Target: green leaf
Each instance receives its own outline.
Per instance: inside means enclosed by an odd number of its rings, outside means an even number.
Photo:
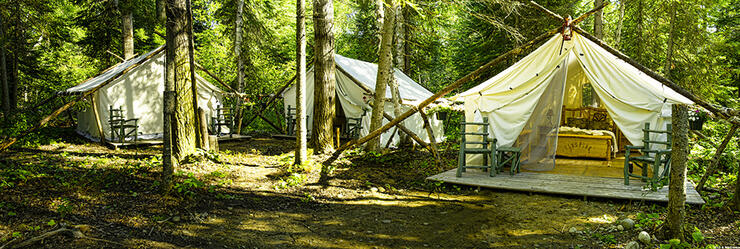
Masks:
[[[54,219],[52,219],[48,222],[47,223],[48,226],[53,226],[57,224]]]

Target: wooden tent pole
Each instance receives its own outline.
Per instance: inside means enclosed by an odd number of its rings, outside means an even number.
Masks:
[[[292,84],[295,80],[297,76],[297,74],[293,74],[295,75],[283,85],[267,102],[265,106],[256,113],[262,114],[278,96],[290,86],[292,85]],[[245,126],[243,127],[248,127],[254,120],[257,116],[261,116],[260,115],[256,115],[249,119]],[[306,66],[307,68],[311,66],[315,60],[312,59]]]
[[[194,65],[195,63],[196,68],[204,72],[208,75],[214,79],[221,85],[226,88],[230,91],[234,93],[237,93],[236,90],[235,90],[226,84],[218,77],[216,75],[212,73],[201,65],[199,63],[195,62]]]
[[[601,40],[595,37],[577,26],[573,26],[573,30],[600,46],[620,59],[628,63],[649,76],[655,79],[664,85],[668,87],[722,118],[726,119],[731,123],[735,125],[740,125],[740,121],[733,117],[737,115],[737,110],[714,105],[707,102],[695,95],[679,86],[670,80],[665,78],[646,67],[640,64],[607,44]]]
[[[705,135],[700,132],[696,130],[691,130],[691,132],[698,136],[700,138],[705,140],[709,143],[714,147],[717,148],[718,146],[717,144]]]
[[[102,145],[106,145],[106,140],[101,121],[99,113],[99,108],[97,103],[97,99],[96,95],[92,95],[91,100],[92,107],[94,115],[96,122],[97,129],[99,133],[100,138],[100,142]]]
[[[419,110],[425,107],[434,101],[456,89],[465,83],[476,79],[481,76],[481,74],[511,56],[520,54],[534,45],[549,38],[560,30],[560,28],[556,28],[542,34],[526,43],[507,52],[499,56],[460,79],[456,81],[422,102],[415,107],[410,109],[383,126],[379,129],[359,139],[347,142],[335,151],[335,156],[347,149],[360,144],[363,144],[381,134],[409,117]]]
[[[436,145],[436,141],[433,130],[432,130],[431,126],[431,122],[430,122],[428,117],[425,112],[421,109],[420,108],[419,112],[424,122],[424,126],[428,134],[429,139],[430,141],[430,145],[434,152],[433,155],[434,155],[439,167],[441,168],[442,164],[442,162],[441,158],[438,153],[440,153],[439,152]]]
[[[717,149],[711,161],[711,162],[706,171],[697,184],[696,191],[702,191],[707,180],[709,176],[711,176],[715,172],[720,160],[720,157],[723,152],[738,128],[738,125],[732,125],[731,129],[725,137],[720,145]]]
[[[22,132],[18,136],[10,138],[7,140],[0,143],[0,152],[4,151],[13,144],[20,138],[22,138],[29,134],[46,125],[50,121],[60,115],[61,113],[75,105],[78,102],[91,95],[98,90],[116,79],[147,61],[152,57],[165,50],[165,46],[164,46],[152,53],[143,60],[128,67],[114,76],[97,86],[90,90],[83,93],[76,99],[64,105],[53,112],[49,115],[45,117],[35,126]]]

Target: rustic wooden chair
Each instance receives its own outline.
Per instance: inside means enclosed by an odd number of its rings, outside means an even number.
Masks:
[[[461,141],[459,155],[458,167],[456,175],[457,177],[461,177],[463,172],[464,172],[469,168],[476,168],[490,171],[490,176],[494,176],[497,170],[492,166],[495,164],[489,164],[489,160],[493,161],[496,157],[496,150],[489,147],[489,141],[488,137],[489,133],[489,128],[488,118],[484,117],[482,122],[461,122]],[[467,165],[465,156],[469,154],[479,154],[483,156],[483,165]],[[480,140],[476,139],[476,141],[468,141],[466,136],[480,137]],[[475,129],[469,130],[468,126],[476,127]],[[472,148],[467,145],[477,145],[476,147]]]
[[[365,109],[362,114],[359,118],[346,118],[346,122],[344,131],[346,137],[350,139],[355,139],[359,138],[360,132],[362,129],[362,121],[367,112]]]
[[[211,117],[212,122],[211,123],[211,128],[214,133],[219,137],[223,135],[223,127],[227,127],[230,131],[228,133],[229,137],[233,137],[234,126],[234,114],[232,108],[225,107],[221,106],[217,106],[216,110],[216,114]]]
[[[497,139],[494,138],[492,141],[491,147],[495,154],[492,164],[496,172],[502,172],[504,167],[508,165],[510,169],[509,171],[510,175],[513,175],[520,172],[521,147],[497,146]]]
[[[286,115],[285,113],[286,123],[286,135],[290,136],[295,135],[296,124],[297,120],[296,118],[297,114],[297,108],[288,105]]]
[[[138,118],[130,119],[125,118],[124,111],[122,107],[116,108],[109,106],[109,124],[111,132],[111,141],[118,142],[122,144],[126,144],[126,138],[133,135],[133,145],[138,141]]]
[[[652,130],[649,123],[645,123],[643,142],[644,146],[639,146],[625,145],[624,179],[625,185],[629,185],[629,178],[634,177],[639,178],[644,181],[649,181],[652,183],[660,182],[664,179],[668,179],[669,175],[671,159],[671,147],[672,137],[671,124],[666,124],[666,130]],[[666,134],[666,141],[661,141],[651,140],[650,134]],[[642,171],[641,175],[632,174],[634,166],[640,167]],[[665,145],[666,149],[655,149],[651,148],[651,144]],[[631,154],[631,149],[639,149],[640,155]],[[651,165],[653,169],[653,175],[649,177],[648,170]]]

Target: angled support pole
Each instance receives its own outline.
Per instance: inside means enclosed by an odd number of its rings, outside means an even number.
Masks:
[[[419,110],[419,114],[420,114],[423,120],[425,129],[426,129],[430,141],[430,145],[433,151],[433,155],[434,155],[440,169],[441,169],[442,165],[442,160],[440,156],[439,155],[439,151],[436,144],[436,140],[432,129],[430,120],[426,114],[423,110]]]
[[[259,116],[262,117],[262,113],[273,103],[278,96],[294,82],[297,76],[297,74],[293,74],[295,75],[289,80],[270,98],[262,109],[258,110],[256,115],[249,119],[244,126],[244,127],[248,127],[255,119],[255,118]],[[306,65],[307,69],[309,67],[313,64],[314,60],[313,59]]]
[[[734,135],[738,128],[737,124],[732,126],[730,130],[725,137],[720,145],[717,149],[712,159],[710,164],[706,170],[705,174],[701,178],[697,184],[696,190],[701,192],[704,188],[704,186],[709,176],[711,176],[715,172],[720,160],[721,155],[724,151],[726,147]]]

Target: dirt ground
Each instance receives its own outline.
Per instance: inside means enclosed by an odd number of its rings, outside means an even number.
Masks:
[[[619,248],[632,241],[642,229],[654,234],[660,226],[660,217],[649,216],[663,214],[665,204],[523,193],[473,188],[424,181],[425,177],[455,167],[456,154],[451,151],[445,154],[446,165],[439,169],[426,151],[403,150],[375,156],[352,150],[330,166],[310,165],[300,169],[286,167],[292,159],[292,141],[257,138],[247,141],[223,143],[219,154],[205,154],[200,162],[180,166],[176,174],[176,183],[170,195],[159,194],[161,164],[156,156],[161,148],[157,146],[114,151],[76,138],[40,146],[17,148],[0,157],[0,248],[6,244],[10,246],[63,226],[84,225],[84,235],[95,239],[54,236],[32,245],[41,248],[410,248]],[[740,215],[726,208],[688,207],[688,223],[699,228],[707,239],[704,243],[740,246]],[[633,218],[641,228],[618,230],[615,223],[622,218]]]

